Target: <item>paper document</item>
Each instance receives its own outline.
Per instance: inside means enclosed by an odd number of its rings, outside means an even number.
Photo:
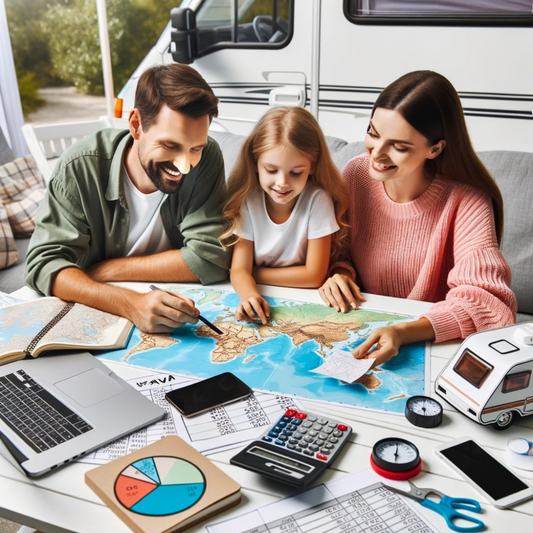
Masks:
[[[235,447],[258,436],[270,425],[277,421],[288,408],[302,410],[293,398],[280,395],[255,392],[247,398],[209,411],[196,417],[185,418],[165,400],[165,394],[169,391],[189,385],[199,380],[177,374],[154,372],[142,377],[127,380],[128,383],[166,411],[166,416],[161,420],[141,430],[109,444],[83,457],[78,461],[93,464],[103,464],[153,443],[166,436],[177,435],[201,452],[208,454]]]
[[[368,532],[393,533],[436,533],[435,529],[419,514],[416,506],[412,506],[407,500],[386,488],[381,482],[381,478],[371,470],[366,469],[315,487],[297,495],[279,500],[236,518],[206,526],[209,533],[259,533],[268,532],[299,533],[310,532],[345,533]]]
[[[6,307],[18,304],[23,303],[26,301],[21,299],[13,297],[4,292],[0,292],[0,308]]]
[[[336,378],[344,382],[352,383],[364,375],[371,367],[374,361],[373,359],[356,359],[348,352],[341,350],[335,349],[325,360],[323,364],[310,371],[312,372],[322,374],[326,376]]]

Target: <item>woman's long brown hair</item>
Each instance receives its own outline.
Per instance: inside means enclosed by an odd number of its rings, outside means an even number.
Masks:
[[[474,151],[467,129],[459,97],[453,86],[444,76],[432,71],[415,71],[401,77],[387,87],[376,100],[372,113],[378,108],[394,110],[400,113],[410,125],[427,138],[431,146],[442,140],[446,140],[446,146],[436,159],[426,161],[426,168],[432,175],[440,174],[447,179],[473,186],[487,193],[492,199],[498,243],[501,242],[503,231],[503,200],[497,184]]]
[[[278,146],[290,147],[295,150],[303,157],[310,161],[312,172],[307,181],[324,189],[333,198],[336,220],[341,230],[332,235],[332,261],[340,257],[348,239],[349,229],[346,219],[348,200],[345,186],[339,171],[333,162],[322,131],[316,119],[304,108],[295,107],[291,108],[275,108],[267,112],[256,125],[249,137],[245,140],[241,148],[239,157],[230,175],[227,185],[227,201],[223,213],[232,226],[221,236],[221,241],[226,245],[234,244],[238,239],[233,235],[240,224],[242,206],[246,198],[258,183],[257,170],[258,159],[261,154]]]

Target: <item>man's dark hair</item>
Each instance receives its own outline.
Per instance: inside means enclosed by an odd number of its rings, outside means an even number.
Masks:
[[[186,65],[175,63],[169,65],[157,66],[146,70],[139,79],[135,96],[135,107],[139,111],[143,130],[147,131],[155,122],[160,109],[164,105],[191,118],[199,118],[207,114],[210,120],[218,115],[218,100],[210,87],[200,74],[194,69]]]

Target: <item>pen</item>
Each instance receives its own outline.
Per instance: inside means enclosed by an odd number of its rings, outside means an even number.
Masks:
[[[198,315],[198,319],[202,321],[203,323],[209,327],[215,332],[220,335],[222,335],[223,331],[218,328],[201,315]],[[169,292],[162,289],[161,289],[154,285],[151,285],[148,287],[152,290],[158,290],[166,292]]]

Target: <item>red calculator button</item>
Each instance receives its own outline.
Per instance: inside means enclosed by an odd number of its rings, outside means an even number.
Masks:
[[[298,412],[295,416],[296,419],[305,419],[307,416],[307,414],[300,412]]]
[[[347,430],[347,426],[340,424],[337,427],[337,429],[341,431],[345,431]]]
[[[328,457],[325,455],[318,453],[317,452],[316,457],[319,459],[325,461],[327,461]]]
[[[289,409],[285,412],[285,416],[290,417],[292,417],[297,414],[297,411],[295,410]]]

